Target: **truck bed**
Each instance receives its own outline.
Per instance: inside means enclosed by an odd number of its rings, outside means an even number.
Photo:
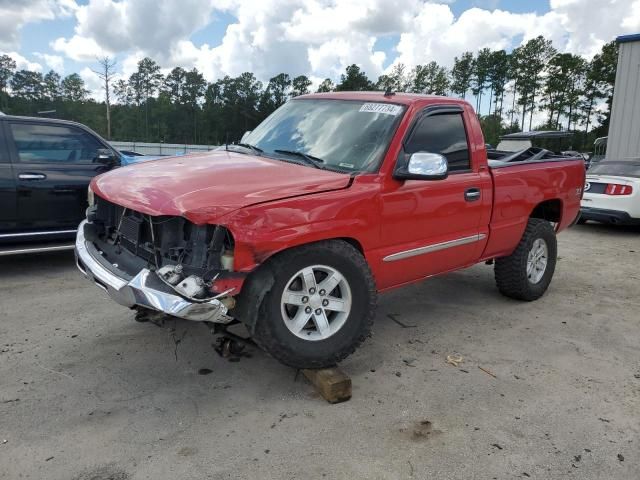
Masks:
[[[544,202],[543,207],[553,213],[557,212],[556,230],[560,231],[570,226],[579,213],[581,200],[585,179],[584,161],[579,158],[565,158],[555,155],[551,158],[516,162],[502,162],[490,161],[490,170],[494,185],[494,201],[489,228],[490,232],[489,239],[483,254],[483,258],[493,258],[499,256],[509,255],[522,236],[528,220],[534,208]]]
[[[567,157],[542,148],[535,147],[532,147],[515,152],[511,151],[492,150],[488,150],[487,153],[488,162],[491,167],[495,167],[517,163],[539,161],[566,159]]]

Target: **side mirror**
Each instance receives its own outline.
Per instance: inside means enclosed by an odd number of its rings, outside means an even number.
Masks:
[[[106,148],[97,149],[95,161],[98,163],[101,163],[109,165],[114,165],[118,163],[119,158],[116,153],[111,150]]]
[[[447,160],[443,155],[435,153],[419,152],[411,154],[405,166],[398,166],[394,172],[394,178],[406,180],[441,180],[447,178],[448,174],[448,165]]]
[[[245,132],[242,136],[240,142],[243,144],[248,136],[252,131],[248,130],[250,131],[245,131]]]

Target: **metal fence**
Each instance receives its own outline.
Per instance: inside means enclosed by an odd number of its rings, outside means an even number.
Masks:
[[[138,142],[127,142],[111,141],[110,143],[116,150],[133,151],[145,155],[171,155],[198,152],[204,152],[212,150],[218,147],[217,145],[203,145],[181,144],[152,143]]]

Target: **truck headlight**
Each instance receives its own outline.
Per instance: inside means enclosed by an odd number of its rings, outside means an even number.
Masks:
[[[88,196],[87,194],[88,203],[89,207],[93,206],[95,202],[94,195],[94,193],[90,185],[88,188]]]

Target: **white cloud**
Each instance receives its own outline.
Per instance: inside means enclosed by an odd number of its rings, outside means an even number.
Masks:
[[[53,40],[51,46],[55,51],[77,61],[94,62],[96,56],[107,54],[125,56],[119,67],[126,77],[133,72],[139,59],[149,54],[164,67],[198,68],[210,80],[251,70],[263,81],[282,71],[293,75],[304,74],[316,78],[338,78],[348,64],[358,63],[370,77],[376,78],[390,62],[404,62],[408,67],[433,60],[450,67],[454,57],[467,50],[474,51],[484,47],[509,49],[540,34],[552,39],[557,49],[590,57],[617,35],[640,30],[640,0],[550,0],[548,13],[513,13],[495,8],[496,0],[476,0],[473,7],[455,17],[450,6],[452,0],[89,0],[87,4],[78,6],[71,0],[25,0],[33,4],[56,5],[57,12],[75,13],[76,23],[74,34]],[[193,34],[216,20],[216,12],[223,12],[234,18],[226,28],[221,42],[196,45],[191,39]],[[381,37],[399,39],[393,50],[385,53],[375,46]]]
[[[600,49],[603,44],[624,33],[636,33],[640,28],[640,0],[550,0],[552,12],[558,15],[560,26],[567,34],[566,50],[592,57]]]
[[[589,58],[599,51],[603,44],[612,40],[618,35],[640,29],[640,0],[626,0],[551,0],[549,12],[541,15],[534,13],[512,13],[507,11],[476,8],[468,9],[455,19],[449,5],[428,2],[423,5],[411,23],[410,28],[401,35],[397,48],[399,55],[396,61],[410,65],[435,60],[445,65],[451,65],[453,57],[465,51],[474,51],[486,47],[494,49],[515,47],[519,41],[524,42],[538,35],[542,35],[551,40],[559,50],[578,54]]]
[[[8,49],[18,47],[19,45],[19,34],[21,29],[25,24],[47,20],[52,20],[58,17],[69,16],[76,10],[77,6],[74,0],[0,0],[0,48]]]
[[[356,32],[367,35],[380,35],[393,34],[402,31],[409,25],[414,13],[419,7],[421,2],[417,0],[396,0],[392,2],[381,0],[355,0],[339,2],[313,0],[296,2],[295,7],[290,9],[289,17],[283,24],[285,31],[286,38],[290,40],[312,43],[316,44],[328,41],[336,37],[342,37],[348,32]]]
[[[198,47],[188,40],[179,41],[172,50],[170,58],[174,63],[186,66],[196,66],[209,80],[223,75],[237,75],[245,71],[251,71],[264,81],[276,74],[283,71],[293,75],[305,74],[319,77],[337,77],[350,63],[357,63],[370,75],[376,76],[382,72],[385,55],[382,51],[374,51],[376,36],[390,34],[402,29],[407,25],[419,0],[396,0],[392,7],[386,0],[356,0],[344,2],[331,2],[327,0],[265,0],[258,3],[230,1],[227,6],[228,11],[238,20],[228,25],[221,44],[213,47],[207,44]],[[389,15],[390,7],[395,11],[407,11],[405,15]]]
[[[308,57],[313,73],[322,77],[337,78],[342,74],[347,66],[354,63],[358,64],[367,75],[375,78],[383,72],[383,64],[387,55],[381,51],[372,51],[376,38],[354,33],[349,38],[337,38],[324,42],[318,46],[308,48]]]
[[[629,9],[629,15],[624,19],[622,24],[624,28],[636,32],[640,30],[640,1],[635,0]]]
[[[213,81],[223,73],[219,68],[219,62],[216,57],[216,51],[207,44],[205,44],[198,48],[191,41],[185,40],[180,40],[170,51],[171,66],[193,67],[197,68],[205,77],[208,81]],[[135,59],[136,63],[139,58]]]
[[[238,2],[231,7],[231,12],[238,20],[228,26],[221,44],[214,47],[207,45],[197,47],[189,41],[181,42],[172,53],[175,60],[184,60],[191,59],[194,66],[203,65],[206,75],[237,75],[246,71],[251,71],[264,80],[277,73],[283,71],[293,74],[309,73],[310,68],[307,52],[308,43],[288,38],[286,22],[290,20],[292,14],[301,2],[297,0],[280,1],[276,0],[264,0],[259,3]]]
[[[0,0],[0,50],[9,50],[21,68],[43,71],[43,65],[62,72],[66,58],[95,65],[97,57],[107,55],[118,58],[118,78],[126,78],[137,69],[137,61],[149,55],[161,64],[164,73],[176,66],[199,69],[209,81],[250,71],[264,82],[277,73],[285,72],[293,76],[306,73],[316,86],[327,76],[336,82],[349,64],[356,63],[373,79],[400,61],[409,67],[434,60],[450,67],[455,56],[485,47],[508,50],[538,35],[551,39],[558,50],[591,57],[616,36],[640,31],[640,0],[549,0],[547,12],[514,13],[496,8],[501,3],[497,0],[474,0],[471,7],[456,17],[450,6],[456,0],[88,0],[79,6],[75,0]],[[76,18],[73,32],[49,42],[52,52],[41,51],[33,55],[43,63],[30,62],[18,48],[21,28],[29,22],[41,22],[72,15]],[[195,44],[192,36],[214,22],[219,22],[219,13],[232,18],[220,40]],[[101,99],[103,95],[96,75],[87,67],[79,71],[95,99]],[[390,50],[389,39],[398,39]]]
[[[51,42],[51,47],[56,51],[62,53],[67,57],[76,61],[95,61],[95,59],[111,53],[110,51],[102,47],[92,38],[87,38],[75,35],[69,39],[59,38]]]
[[[52,42],[52,48],[75,60],[89,61],[95,60],[95,56],[138,49],[161,60],[166,59],[167,53],[177,42],[186,38],[197,30],[207,25],[210,20],[213,9],[212,2],[199,0],[89,0],[88,4],[79,6],[75,9],[76,23],[74,35],[69,39],[62,37]]]
[[[37,52],[33,55],[44,61],[48,68],[52,69],[61,74],[64,73],[64,61],[63,57],[56,55],[52,55],[44,53]]]
[[[144,57],[144,53],[141,51],[135,51],[127,56],[122,63],[121,72],[122,70],[122,76],[128,78],[132,74],[137,71],[137,63]]]
[[[104,90],[102,89],[103,85],[102,81],[98,75],[94,71],[87,67],[85,67],[78,73],[85,83],[85,87],[90,91],[90,96],[95,99],[99,101],[104,100]]]
[[[176,42],[169,59],[185,66],[197,66],[210,79],[226,74],[235,75],[247,70],[255,72],[263,81],[281,70],[292,74],[305,73],[312,76],[338,78],[348,64],[357,63],[372,77],[379,75],[388,60],[406,63],[409,67],[433,60],[449,67],[455,55],[485,47],[509,49],[538,35],[551,39],[559,50],[591,57],[606,43],[622,33],[629,33],[640,28],[640,0],[584,0],[551,0],[550,11],[546,13],[513,13],[497,9],[469,8],[456,19],[447,1],[396,0],[392,2],[381,0],[355,0],[335,2],[330,0],[291,0],[281,1],[265,0],[259,3],[237,2],[231,0],[226,8],[238,20],[228,26],[221,44],[197,46],[187,39]],[[375,50],[376,39],[384,35],[399,35],[399,41],[395,47],[396,59],[388,59],[383,52]],[[491,8],[496,2],[484,2],[479,4]]]
[[[32,62],[23,56],[18,53],[14,51],[4,52],[0,51],[0,54],[5,54],[11,57],[16,63],[16,70],[22,70],[22,69],[40,72],[43,70],[42,65],[36,62]]]

